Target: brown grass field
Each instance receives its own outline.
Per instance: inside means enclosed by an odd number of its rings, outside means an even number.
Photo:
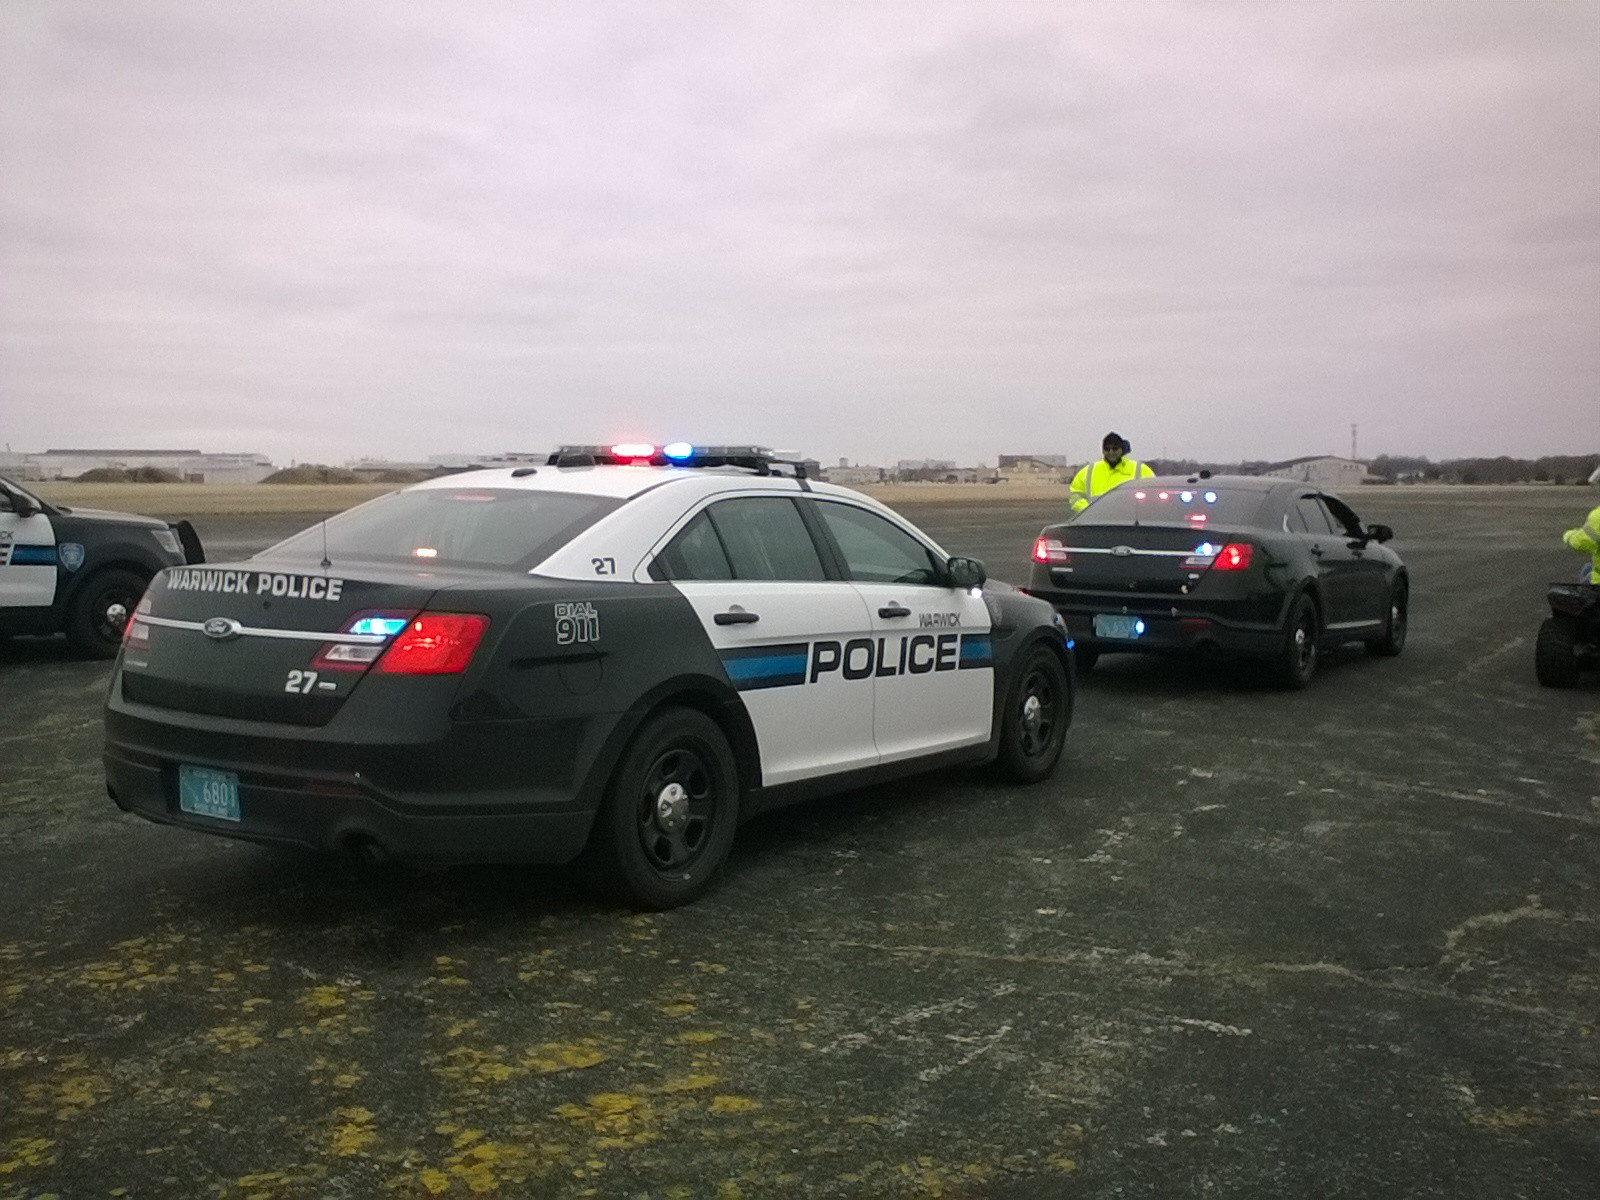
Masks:
[[[271,485],[219,484],[119,484],[52,481],[27,485],[47,501],[77,507],[110,509],[170,518],[216,515],[319,514],[342,510],[396,489],[392,484]],[[1517,485],[1498,487],[1410,485],[1402,487],[1370,486],[1346,491],[1346,496],[1359,511],[1368,507],[1431,503],[1497,494],[1505,504],[1568,507],[1580,515],[1600,502],[1600,489],[1543,485]],[[1065,484],[910,484],[863,485],[855,489],[893,506],[933,504],[983,505],[1012,502],[1038,503],[1059,500],[1065,512],[1069,493]]]

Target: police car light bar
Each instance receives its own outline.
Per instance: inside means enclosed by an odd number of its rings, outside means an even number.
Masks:
[[[773,466],[784,465],[793,468],[797,478],[805,479],[805,467],[798,461],[777,457],[770,448],[752,445],[699,446],[685,442],[674,442],[659,446],[647,443],[623,443],[607,445],[562,445],[550,454],[546,465],[572,468],[604,465],[710,467],[732,466],[753,470],[762,475],[773,474]]]

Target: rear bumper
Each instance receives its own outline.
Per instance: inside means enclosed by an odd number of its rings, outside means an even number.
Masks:
[[[593,753],[614,724],[596,719],[507,722],[482,727],[456,726],[442,741],[425,745],[324,743],[301,736],[275,737],[260,728],[231,734],[196,723],[146,719],[123,708],[108,712],[104,762],[108,793],[120,808],[154,822],[255,842],[295,845],[319,851],[359,850],[422,865],[498,862],[558,863],[574,859],[587,840],[603,780],[592,778]],[[181,763],[229,772],[238,777],[239,822],[190,814],[179,809],[178,770]]]
[[[1097,652],[1188,653],[1215,654],[1228,657],[1270,658],[1282,651],[1283,639],[1280,614],[1275,614],[1262,621],[1262,605],[1255,599],[1239,606],[1248,610],[1247,615],[1200,606],[1175,605],[1165,599],[1147,602],[1118,601],[1097,603],[1044,594],[1064,617],[1074,643]],[[1135,617],[1142,629],[1135,637],[1101,637],[1095,631],[1095,616],[1101,614]]]

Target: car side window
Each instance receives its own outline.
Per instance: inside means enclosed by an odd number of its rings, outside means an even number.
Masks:
[[[1319,499],[1314,495],[1305,495],[1296,499],[1292,510],[1291,527],[1315,535],[1327,535],[1335,532]]]
[[[793,501],[783,497],[744,497],[715,502],[707,511],[726,552],[735,580],[823,581],[826,573],[811,534]]]
[[[938,559],[926,546],[891,522],[876,514],[847,504],[820,502],[817,507],[827,527],[840,548],[849,578],[859,581],[932,585],[943,583],[943,573]]]
[[[733,571],[723,544],[707,513],[703,510],[689,522],[652,564],[650,573],[654,578],[668,580],[727,580],[733,578]]]

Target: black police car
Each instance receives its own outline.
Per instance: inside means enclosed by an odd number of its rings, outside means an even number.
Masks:
[[[1148,478],[1125,484],[1098,498],[1069,522],[1044,528],[1035,543],[1028,592],[1051,602],[1067,619],[1080,667],[1089,668],[1102,653],[1189,650],[1264,660],[1284,687],[1303,688],[1312,678],[1321,648],[1357,640],[1377,655],[1399,655],[1406,638],[1409,589],[1407,569],[1385,544],[1394,534],[1386,525],[1365,525],[1339,497],[1302,482],[1272,478],[1197,475]]]
[[[1063,624],[1048,604],[986,579],[977,561],[951,557],[892,510],[750,447],[568,447],[543,466],[466,473],[424,482],[332,518],[244,562],[175,568],[158,576],[133,618],[107,701],[105,761],[110,794],[121,807],[153,820],[224,835],[442,864],[479,861],[563,862],[583,854],[612,891],[640,907],[667,908],[698,896],[725,858],[739,820],[786,802],[936,767],[996,761],[1016,780],[1039,780],[1054,770],[1073,711],[1073,675]]]
[[[75,648],[91,656],[108,658],[116,654],[126,621],[151,578],[164,568],[204,561],[199,539],[187,521],[173,523],[135,515],[49,504],[9,479],[0,477],[0,635],[65,633]]]

